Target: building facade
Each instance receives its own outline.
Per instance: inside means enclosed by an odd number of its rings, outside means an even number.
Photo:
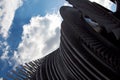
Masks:
[[[53,52],[42,59],[38,60],[28,63],[24,66],[17,67],[17,71],[12,71],[14,74],[9,74],[9,77],[13,78],[15,80],[119,80],[120,78],[120,20],[119,15],[116,15],[120,12],[119,4],[117,10],[118,12],[114,13],[95,3],[90,2],[87,0],[67,0],[69,3],[73,5],[73,7],[64,6],[60,8],[60,13],[63,19],[63,21],[61,24],[61,32],[60,45],[58,49]],[[118,3],[120,2],[116,0]],[[87,20],[89,19],[90,21]]]

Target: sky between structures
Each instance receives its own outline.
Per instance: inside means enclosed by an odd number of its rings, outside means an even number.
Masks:
[[[4,76],[3,75],[2,73],[6,73],[7,71],[8,70],[18,65],[18,64],[22,64],[26,62],[40,58],[44,56],[58,48],[60,40],[59,41],[60,35],[60,25],[62,21],[62,18],[60,17],[59,10],[60,6],[65,5],[69,5],[68,3],[63,0],[52,0],[51,2],[48,0],[9,0],[11,1],[5,0],[0,0],[0,64],[2,64],[0,68],[0,77]],[[115,10],[114,6],[108,1],[110,0],[91,0],[99,3],[110,9]]]

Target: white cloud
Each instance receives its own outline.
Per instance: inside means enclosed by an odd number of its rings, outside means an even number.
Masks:
[[[3,78],[0,78],[0,80],[3,80]]]
[[[14,16],[15,12],[22,4],[22,0],[10,0],[8,3],[8,0],[0,0],[0,36],[1,34],[3,38],[7,38],[8,37],[8,33],[10,32],[8,32],[12,23]]]
[[[113,7],[117,6],[109,0],[90,0],[91,2],[95,2],[101,5],[114,12],[116,10],[112,10],[112,6]]]
[[[11,1],[5,0],[0,0],[0,35],[4,40],[3,42],[1,39],[0,44],[0,51],[2,52],[0,58],[0,59],[3,63],[1,66],[1,70],[3,70],[8,66],[7,62],[8,62],[10,66],[11,61],[10,63],[10,58],[8,54],[9,52],[10,47],[5,39],[7,39],[9,32],[9,30],[13,21],[15,15],[15,11],[22,5],[22,0],[9,0]],[[0,79],[1,80],[3,78]]]
[[[29,61],[37,59],[42,57],[53,51],[59,47],[59,43],[60,31],[60,25],[62,20],[59,14],[60,13],[55,13],[51,14],[46,14],[46,16],[42,17],[40,16],[32,17],[29,24],[24,25],[23,27],[22,42],[19,44],[18,51],[16,51],[15,50],[13,59],[17,60],[19,62],[17,63],[22,63],[29,62]]]
[[[9,59],[8,54],[9,50],[9,46],[7,42],[5,41],[6,42],[1,42],[0,40],[0,50],[2,47],[2,52],[3,52],[1,57],[0,58],[0,59],[5,60],[5,59]]]
[[[70,5],[66,0],[65,3],[62,5],[67,6],[71,6],[72,7],[71,3]]]

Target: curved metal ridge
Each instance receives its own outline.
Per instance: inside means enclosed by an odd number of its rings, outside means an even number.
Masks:
[[[27,63],[23,66],[16,67],[16,71],[11,71],[9,75],[12,79],[17,80],[116,80],[120,79],[120,47],[116,46],[113,42],[108,39],[110,38],[105,38],[105,36],[108,36],[110,31],[110,34],[113,29],[118,38],[119,36],[119,26],[117,26],[120,21],[119,19],[118,19],[113,15],[109,14],[106,10],[94,3],[94,4],[91,3],[86,0],[67,0],[75,7],[68,7],[64,6],[60,8],[60,13],[63,18],[63,22],[61,24],[61,33],[60,44],[59,48],[42,59],[38,59],[38,60]],[[84,19],[86,15],[98,22],[105,28],[106,28],[108,32],[106,32],[107,34],[104,36],[104,34],[95,31],[92,27],[92,26],[87,23]],[[113,20],[108,20],[111,19]]]
[[[78,54],[77,56],[79,55],[80,56],[80,54],[85,55],[85,57],[88,56],[88,58],[87,59],[89,59],[90,56],[90,59],[92,59],[92,56],[94,58],[94,57],[97,58],[97,59],[93,60],[95,62],[93,66],[95,66],[96,68],[98,68],[98,71],[99,71],[99,68],[103,73],[106,73],[106,74],[104,74],[104,77],[105,75],[108,75],[106,72],[104,72],[104,70],[101,70],[101,69],[106,69],[106,71],[107,71],[112,74],[111,75],[109,75],[109,77],[112,77],[114,72],[113,70],[111,71],[111,70],[109,66],[107,66],[103,61],[101,62],[101,60],[97,57],[95,53],[92,52],[92,54],[87,52],[86,52],[86,50],[83,49],[82,47],[80,47],[79,43],[81,44],[81,42],[79,42],[75,44],[77,46],[76,44],[78,44],[79,45],[79,47],[77,47],[78,49],[77,49],[78,51],[81,50],[81,49],[84,50],[84,52],[83,51],[81,53],[77,52]],[[73,56],[72,58],[74,60],[77,59],[81,61],[80,58],[76,58],[74,59],[73,57],[74,57],[74,54],[76,54],[76,52],[72,52],[72,53],[75,53],[72,55]],[[89,65],[94,63],[91,60],[89,60],[91,63],[89,63]],[[103,63],[105,64],[104,67],[102,66],[103,65]],[[63,32],[68,32],[66,28],[66,31]],[[72,45],[70,45],[76,48],[75,46]],[[69,49],[70,52],[71,50],[73,51],[72,49]],[[86,61],[84,57],[81,58],[84,59]],[[102,66],[101,69],[100,69],[100,66]],[[66,41],[66,43],[70,41]],[[100,62],[98,62],[98,58]],[[107,66],[106,68],[105,68],[105,65]],[[72,38],[74,40],[75,38]],[[99,65],[99,66],[96,66],[96,65]],[[65,28],[65,26],[63,28]],[[69,40],[69,38],[67,38]],[[64,33],[67,34],[67,33]],[[70,35],[70,32],[69,35]],[[86,71],[83,71],[86,72]],[[100,72],[97,72],[100,73]],[[94,56],[93,55],[94,54]],[[67,25],[68,26],[68,25]],[[70,28],[69,28],[70,29]],[[65,30],[65,29],[64,29]],[[73,33],[73,32],[72,32]],[[68,36],[67,36],[68,37]],[[71,36],[70,36],[71,37]],[[82,42],[83,43],[83,42]],[[70,53],[69,53],[70,54]],[[100,54],[100,53],[99,53]],[[109,53],[108,53],[109,54]],[[86,55],[85,54],[86,54]],[[88,55],[89,55],[89,56]],[[100,57],[100,56],[99,56]],[[97,61],[97,62],[96,62]],[[109,67],[109,68],[108,67]],[[83,70],[83,69],[82,69]],[[103,75],[102,76],[103,76]]]
[[[39,68],[41,64],[43,60],[44,59],[39,59],[28,63],[25,63],[24,67],[23,65],[21,65],[17,67],[16,66],[16,70],[12,70],[9,74],[8,72],[8,77],[12,78],[14,80],[34,80],[36,75],[36,70],[37,72],[38,66]],[[14,74],[14,75],[13,76],[13,74]]]
[[[75,62],[73,62],[74,65],[76,65],[76,64],[80,64],[81,62],[79,63],[79,61],[81,61],[88,66],[87,67],[92,68],[91,70],[93,70],[93,72],[95,72],[96,76],[98,72],[100,75],[103,76],[102,73],[99,72],[99,70],[95,69],[95,67],[90,62],[84,59],[83,59],[84,57],[83,55],[81,55],[82,56],[82,59],[79,58],[79,57],[77,57],[77,55],[75,56],[75,58],[73,58],[74,57],[74,55],[71,54],[71,59],[73,59],[74,60],[77,59],[78,61]],[[88,53],[84,51],[84,49],[83,50],[81,50],[81,53]],[[68,53],[73,53],[73,51],[71,49],[68,49],[69,51],[72,51]],[[80,67],[77,67],[77,70],[79,71],[79,69]],[[79,75],[82,71],[79,72]],[[70,47],[67,47],[67,48],[70,48]],[[74,64],[74,63],[76,63],[76,64]],[[87,76],[85,76],[87,78]],[[94,70],[96,70],[94,71]],[[107,79],[107,77],[106,78]],[[67,45],[66,45],[67,46]],[[67,49],[66,49],[67,50]],[[82,59],[83,59],[83,60]],[[78,63],[77,63],[78,62]],[[96,71],[96,72],[95,71]],[[85,74],[84,75],[85,75]],[[105,77],[105,76],[104,76]],[[89,79],[89,78],[88,79]]]
[[[97,55],[99,56],[97,57],[104,58],[100,60],[105,60],[106,63],[105,64],[108,63],[106,64],[110,64],[112,68],[114,68],[116,72],[118,72],[119,74],[120,69],[120,65],[119,61],[120,63],[119,59],[120,55],[119,56],[120,51],[114,48],[114,45],[108,44],[110,43],[106,44],[106,43],[110,41],[105,42],[107,41],[103,39],[105,38],[100,38],[103,36],[99,37],[96,37],[101,35],[96,35],[97,33],[95,35],[95,32],[91,32],[92,31],[87,24],[87,27],[86,27],[85,23],[83,28],[83,25],[84,22],[80,21],[80,19],[77,20],[81,22],[79,23],[82,24],[82,26],[80,25],[75,25],[76,24],[71,22],[68,24],[72,23],[70,24],[72,25],[66,25],[62,28],[64,31],[66,26],[68,27],[69,26],[69,30],[72,26],[73,28],[71,29],[75,29],[76,26],[78,26],[75,31],[76,31],[76,34],[79,29],[79,34],[81,39],[83,39],[82,41],[86,43],[88,48],[90,47],[92,51],[93,48],[94,50],[94,52],[92,52],[96,55]],[[68,19],[67,21],[67,18],[68,18],[69,20],[71,16],[68,17],[67,17],[67,16],[67,14],[65,18],[63,17],[65,20],[67,24]],[[95,45],[92,45],[96,39],[97,43],[95,47]],[[105,48],[107,49],[107,52],[99,51],[103,49],[103,50],[106,50],[104,49]],[[70,30],[66,31],[68,30],[66,29],[67,30],[62,32],[67,32],[69,33],[70,36],[70,33],[68,31]],[[75,18],[77,19],[76,14],[74,17]],[[64,16],[65,11],[64,10],[63,14]],[[89,30],[90,30],[90,32],[86,31]],[[86,35],[86,39],[84,38]],[[95,53],[97,52],[99,53],[96,54]],[[101,46],[105,47],[104,48],[101,48],[103,47]],[[70,9],[71,8],[67,9],[70,10]],[[92,42],[92,43],[90,42],[91,40]],[[71,42],[73,43],[72,40]],[[98,45],[98,50],[97,48]],[[73,11],[72,9],[71,11]],[[73,18],[73,14],[72,16]],[[75,24],[73,25],[71,24]],[[89,28],[87,29],[85,28]],[[71,39],[73,39],[72,37]],[[71,19],[72,21],[72,18]],[[89,36],[90,35],[92,36]],[[82,36],[84,37],[81,37]],[[86,41],[88,42],[85,42]]]
[[[120,28],[120,21],[119,17],[120,15],[117,16],[117,14],[118,14],[120,9],[117,9],[116,16],[115,15],[110,13],[110,12],[106,10],[101,7],[99,6],[101,5],[96,4],[95,6],[94,3],[91,2],[87,0],[67,0],[69,3],[73,5],[76,9],[80,10],[80,12],[81,12],[85,15],[90,17],[92,19],[98,23],[103,27],[104,27],[107,32],[107,33],[111,33],[112,32],[118,41],[119,39],[120,41],[120,37],[119,33],[114,34],[116,33],[112,30],[119,28]],[[118,3],[120,3],[119,0]]]

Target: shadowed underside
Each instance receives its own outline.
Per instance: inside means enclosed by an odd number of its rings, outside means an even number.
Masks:
[[[69,7],[65,6],[61,7],[60,12],[61,15],[63,19],[63,21],[61,24],[61,38],[60,47],[55,51],[43,58],[44,59],[34,61],[26,64],[25,66],[20,66],[20,68],[18,68],[16,72],[12,70],[12,73],[8,76],[14,78],[14,80],[116,80],[120,79],[120,24],[119,26],[120,22],[118,15],[116,15],[108,10],[103,8],[99,5],[95,3],[92,3],[86,0],[67,0],[69,3],[73,5],[73,7]],[[84,18],[88,18],[97,23],[100,30],[98,33]],[[98,26],[93,26],[96,27]]]

